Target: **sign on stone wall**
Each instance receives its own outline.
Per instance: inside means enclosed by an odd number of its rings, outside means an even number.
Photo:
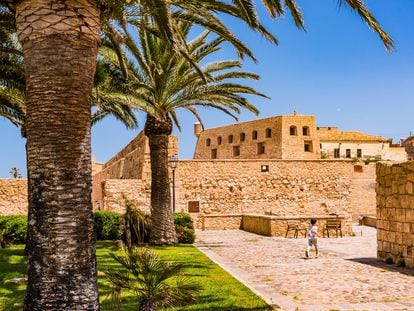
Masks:
[[[200,209],[200,205],[199,203],[201,202],[197,201],[188,201],[188,209],[189,213],[198,213]]]

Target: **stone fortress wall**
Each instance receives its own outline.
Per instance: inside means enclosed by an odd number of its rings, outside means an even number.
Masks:
[[[27,179],[0,179],[0,215],[21,214],[27,213],[27,192],[28,194],[27,185]]]
[[[355,221],[360,214],[375,215],[375,166],[371,164],[355,169],[355,165],[352,161],[312,160],[247,160],[231,160],[180,160],[175,172],[176,210],[191,213],[201,228],[201,215],[221,215],[264,214],[280,216],[301,216],[305,217],[320,216],[335,213],[345,217],[348,222]],[[105,169],[94,177],[93,182],[95,195],[94,200],[94,209],[122,210],[123,195],[137,202],[139,207],[149,211],[150,179],[102,179],[106,174]],[[229,227],[225,222],[235,222],[231,217],[219,217],[222,228]],[[107,171],[113,171],[112,167],[106,166]]]
[[[390,262],[398,264],[404,264],[410,268],[414,268],[414,161],[404,163],[391,165],[383,164],[378,164],[377,169],[377,218],[378,258]]]
[[[176,170],[176,210],[191,213],[196,219],[201,215],[260,214],[265,214],[283,217],[288,216],[301,216],[305,217],[320,216],[336,213],[345,217],[348,221],[355,220],[360,215],[375,215],[375,172],[374,165],[357,165],[351,161],[341,160],[297,160],[253,159],[237,160],[180,160]],[[150,173],[149,152],[146,139],[140,134],[118,154],[104,165],[98,165],[93,180],[93,205],[95,210],[112,210],[122,212],[124,197],[134,200],[140,209],[149,211],[150,201]],[[176,154],[177,149],[177,141],[172,137],[170,155]],[[15,209],[8,204],[10,214]],[[21,197],[24,202],[27,189]],[[234,221],[227,217],[221,217],[227,221]],[[21,210],[22,202],[15,211]],[[126,169],[135,165],[140,167]]]

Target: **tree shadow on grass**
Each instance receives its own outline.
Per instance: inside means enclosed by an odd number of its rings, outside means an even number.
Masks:
[[[21,310],[23,307],[23,303],[26,285],[13,283],[8,283],[10,282],[5,283],[1,283],[0,311],[8,311]]]
[[[406,275],[410,276],[414,276],[414,270],[405,267],[401,267],[397,266],[394,264],[389,264],[382,261],[377,258],[373,257],[368,257],[364,258],[357,258],[347,259],[347,260],[360,263],[363,264],[369,265],[377,268],[393,272],[397,272]]]

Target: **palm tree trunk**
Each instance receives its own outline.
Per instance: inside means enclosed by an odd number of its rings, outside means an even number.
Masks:
[[[19,39],[24,49],[27,102],[27,153],[29,201],[28,252],[29,265],[28,270],[28,284],[23,310],[99,310],[97,287],[95,244],[91,200],[90,98],[92,90],[99,37],[99,10],[93,3],[86,0],[23,0],[16,3],[16,17]]]
[[[165,244],[176,244],[177,240],[173,218],[171,204],[171,197],[169,180],[168,161],[168,148],[169,136],[172,130],[172,124],[170,119],[160,121],[148,115],[145,126],[145,133],[149,139],[150,156],[151,166],[151,224],[150,243],[158,245]]]
[[[138,310],[141,311],[157,311],[158,309],[158,304],[156,301],[146,298],[148,299],[144,299],[140,302]]]

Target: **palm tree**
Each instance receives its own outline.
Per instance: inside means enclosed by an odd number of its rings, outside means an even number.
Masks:
[[[25,118],[24,87],[23,58],[21,49],[15,34],[16,30],[14,17],[10,10],[0,7],[0,116],[4,117],[17,126],[22,126],[24,122]]]
[[[113,287],[112,294],[115,303],[119,306],[120,293],[122,289],[133,290],[139,302],[138,311],[156,311],[160,307],[173,307],[183,303],[195,302],[195,294],[202,289],[199,285],[188,280],[181,275],[182,265],[162,261],[159,257],[148,249],[134,247],[125,251],[119,256],[110,252],[111,257],[122,266],[122,270],[110,271],[106,272],[108,278]]]
[[[29,262],[27,291],[24,310],[98,310],[98,300],[96,276],[96,265],[92,215],[91,194],[90,104],[100,36],[101,21],[105,24],[112,18],[117,18],[127,2],[130,7],[147,14],[152,14],[157,26],[150,30],[170,43],[167,48],[173,49],[181,39],[174,30],[173,15],[178,15],[186,19],[196,18],[198,24],[207,27],[232,42],[241,55],[247,54],[238,41],[232,38],[225,27],[211,12],[224,12],[240,18],[257,31],[265,33],[265,29],[259,24],[250,0],[243,0],[228,4],[213,0],[164,1],[158,0],[68,0],[64,1],[46,0],[0,0],[0,5],[5,4],[15,12],[18,37],[23,47],[26,87],[27,117],[26,123],[29,178],[29,206],[28,251]],[[358,11],[382,38],[387,47],[392,46],[392,41],[386,40],[385,34],[365,8],[361,0],[340,0]],[[281,4],[285,3],[292,11],[294,0],[262,0],[274,18],[282,13]],[[185,50],[180,52],[185,56]]]
[[[134,42],[127,31],[125,44],[138,66],[134,66],[132,61],[129,61],[127,86],[138,108],[146,112],[147,116],[144,131],[149,140],[151,167],[151,209],[152,225],[150,242],[154,244],[172,244],[177,243],[170,202],[170,193],[168,173],[168,141],[174,124],[180,127],[177,115],[177,111],[181,109],[191,112],[201,123],[198,107],[205,107],[218,109],[235,118],[242,107],[256,114],[258,110],[243,96],[247,94],[264,96],[248,86],[231,81],[239,79],[258,79],[257,75],[251,73],[234,70],[241,67],[241,62],[232,60],[213,62],[201,67],[207,57],[212,57],[216,51],[220,50],[220,44],[225,40],[221,37],[208,42],[209,31],[204,32],[192,41],[186,43],[186,50],[196,67],[191,64],[184,58],[176,57],[173,51],[166,46],[168,43],[145,30],[139,30],[139,43]],[[178,28],[184,39],[189,34],[191,27],[189,23],[181,23]]]

